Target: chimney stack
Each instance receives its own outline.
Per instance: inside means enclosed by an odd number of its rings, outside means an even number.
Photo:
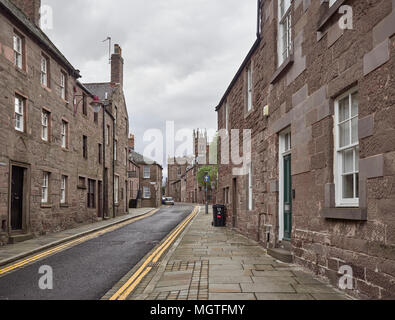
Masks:
[[[122,57],[122,51],[121,47],[117,44],[115,44],[114,47],[114,52],[111,57],[111,83],[114,84],[120,84],[123,88],[123,69],[124,61]]]
[[[19,8],[27,17],[30,21],[34,23],[37,27],[40,27],[40,16],[41,0],[12,0],[13,4]]]
[[[128,143],[129,149],[134,151],[135,149],[135,136],[132,134],[130,134],[130,136],[128,140]]]

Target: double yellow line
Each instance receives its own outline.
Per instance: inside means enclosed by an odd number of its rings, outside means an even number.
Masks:
[[[176,239],[198,212],[199,208],[196,206],[192,213],[172,232],[166,240],[149,256],[141,266],[121,288],[108,300],[126,300],[131,293],[144,278],[153,268],[147,265],[157,263],[160,258],[163,254]]]
[[[107,228],[100,231],[95,232],[91,234],[66,243],[58,246],[54,248],[43,252],[18,262],[2,269],[0,269],[0,276],[14,270],[22,267],[30,263],[34,262],[38,260],[59,252],[76,245],[100,236],[107,233],[123,227],[130,224],[151,216],[158,212],[160,210],[158,209],[139,217],[134,218]]]

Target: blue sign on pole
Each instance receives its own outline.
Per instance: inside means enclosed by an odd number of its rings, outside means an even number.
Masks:
[[[209,176],[205,176],[205,182],[209,182]]]

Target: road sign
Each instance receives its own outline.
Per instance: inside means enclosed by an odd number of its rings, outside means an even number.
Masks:
[[[207,182],[209,182],[209,176],[205,176],[205,177],[204,181]]]

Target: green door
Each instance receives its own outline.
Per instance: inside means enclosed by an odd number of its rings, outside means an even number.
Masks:
[[[284,240],[291,240],[292,228],[292,187],[291,164],[291,155],[284,156]]]

